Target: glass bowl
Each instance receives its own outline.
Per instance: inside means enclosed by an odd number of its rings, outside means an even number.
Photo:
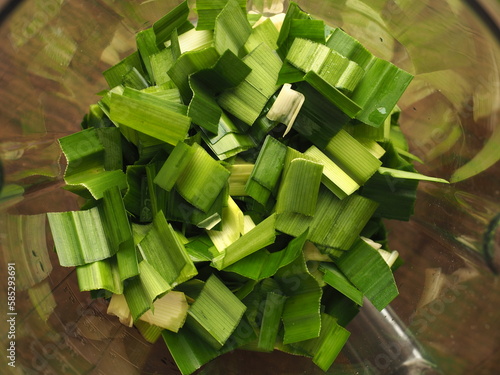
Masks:
[[[410,138],[410,150],[425,162],[415,166],[420,172],[450,180],[449,185],[420,182],[415,214],[409,222],[388,222],[391,248],[399,251],[405,263],[395,274],[401,295],[380,313],[367,305],[348,327],[353,335],[328,374],[493,374],[500,372],[500,283],[498,278],[500,237],[500,150],[499,5],[498,1],[446,0],[298,0],[298,4],[309,13],[343,29],[363,43],[374,55],[389,60],[416,76],[400,101],[402,130]],[[61,189],[65,161],[56,139],[78,130],[83,116],[106,84],[102,72],[135,49],[134,35],[181,2],[173,0],[144,1],[134,0],[26,0],[0,3],[0,159],[2,171],[0,175],[1,313],[1,373],[26,374],[179,374],[164,343],[148,344],[135,329],[122,326],[115,317],[106,315],[107,302],[79,292],[74,269],[59,267],[45,219],[45,212],[79,209],[74,195]],[[323,374],[309,359],[282,354],[239,351],[222,356],[198,370],[197,374]],[[255,0],[247,8],[269,15],[286,9],[287,1]],[[14,352],[15,367],[9,366]]]

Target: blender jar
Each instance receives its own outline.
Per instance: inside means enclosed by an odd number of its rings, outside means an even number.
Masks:
[[[500,236],[500,140],[499,113],[500,103],[498,1],[454,0],[298,0],[298,4],[308,13],[344,30],[363,43],[374,55],[389,60],[416,76],[398,104],[402,110],[400,126],[409,139],[411,151],[425,162],[415,166],[422,173],[450,180],[449,185],[420,182],[415,214],[409,222],[387,222],[390,248],[398,250],[405,263],[395,274],[401,295],[380,313],[368,304],[347,328],[353,334],[329,374],[492,374],[500,372],[500,284],[498,280]],[[179,374],[161,338],[155,345],[146,342],[135,329],[122,326],[115,317],[106,315],[107,302],[79,292],[74,269],[59,267],[44,213],[79,209],[75,195],[61,189],[65,161],[56,138],[78,131],[83,116],[106,84],[101,73],[134,50],[136,32],[147,27],[178,4],[179,0],[27,0],[20,2],[0,2],[0,173],[1,319],[1,373],[26,374]],[[273,354],[238,351],[220,357],[200,369],[198,374],[323,374],[310,360],[277,352]],[[286,10],[287,1],[255,0],[247,8],[269,15]],[[9,366],[13,341],[16,367]],[[10,287],[9,280],[15,280],[15,294]]]

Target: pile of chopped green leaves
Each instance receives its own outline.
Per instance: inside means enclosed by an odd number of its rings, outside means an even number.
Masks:
[[[381,310],[399,294],[391,271],[400,264],[396,252],[388,252],[383,219],[408,220],[413,211],[418,179],[438,180],[417,174],[407,144],[399,128],[397,102],[413,77],[389,62],[377,58],[343,30],[327,26],[291,3],[278,28],[272,19],[246,13],[244,0],[197,0],[195,10],[198,15],[196,28],[189,20],[190,9],[185,1],[150,27],[137,34],[137,51],[103,73],[109,87],[84,118],[80,132],[59,139],[66,158],[65,188],[85,199],[80,211],[47,214],[61,266],[76,268],[80,289],[110,299],[108,313],[117,315],[123,323],[137,328],[150,343],[162,336],[182,374],[189,374],[217,356],[238,348],[262,351],[278,350],[309,357],[326,372],[350,335],[345,328],[366,300]]]

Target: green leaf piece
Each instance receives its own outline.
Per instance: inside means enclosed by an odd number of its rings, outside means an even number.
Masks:
[[[76,272],[80,291],[87,291],[104,289],[113,293],[118,294],[123,293],[123,286],[117,262],[115,257],[110,258],[82,265],[76,266]]]
[[[48,219],[52,233],[60,265],[65,267],[82,265],[111,257],[118,250],[109,246],[101,217],[99,214],[99,209],[96,207],[85,211],[73,211],[56,213],[54,212],[47,214]]]
[[[253,169],[246,186],[245,189],[248,194],[263,205],[265,205],[271,193],[277,185],[283,169],[287,150],[286,146],[271,136],[267,136],[261,148]],[[263,192],[261,193],[252,188],[252,185],[257,185],[261,185],[263,189],[258,190]]]
[[[276,52],[265,44],[261,44],[243,58],[244,63],[253,70],[242,83],[233,89],[228,90],[221,94],[218,101],[222,108],[241,120],[248,125],[252,125],[259,116],[271,96],[277,91],[278,87],[275,83],[277,80],[282,63]]]
[[[323,280],[332,287],[340,292],[347,297],[360,306],[363,304],[363,293],[356,288],[340,271],[334,264],[325,263],[321,263],[319,268],[324,274]]]
[[[191,306],[188,312],[188,320],[191,327],[206,340],[209,344],[218,349],[224,345],[239,323],[246,309],[245,305],[214,275],[211,275],[206,282],[204,287],[197,299]]]
[[[111,94],[110,109],[110,116],[111,120],[150,136],[156,138],[169,144],[175,145],[186,137],[191,123],[190,118],[158,105],[155,105],[143,100],[135,99],[116,94]]]
[[[383,163],[374,156],[360,143],[345,131],[341,129],[329,142],[325,149],[325,153],[351,177],[355,181],[362,186],[378,169],[381,165]]]
[[[153,29],[156,36],[156,41],[157,45],[163,45],[171,36],[175,29],[180,33],[187,31],[193,27],[193,26],[188,20],[190,10],[187,1],[182,2],[168,13],[153,24]]]
[[[320,304],[322,293],[322,289],[319,285],[314,277],[309,273],[303,256],[299,256],[297,259],[287,266],[280,269],[274,277],[287,297],[284,307],[282,318],[284,327],[284,334],[283,343],[286,344],[294,343],[318,337],[320,335],[321,325]]]
[[[313,158],[322,164],[323,164],[323,174],[321,182],[340,199],[342,199],[353,193],[361,186],[355,181],[341,168],[333,161],[329,158],[314,145],[306,150],[305,154]]]
[[[130,310],[133,320],[137,320],[147,311],[153,307],[153,302],[160,296],[168,292],[172,288],[158,272],[155,268],[146,261],[142,260],[139,264],[139,276],[128,280],[124,288],[123,292]]]
[[[276,212],[278,214],[286,212],[302,214],[308,216],[313,216],[316,211],[316,204],[322,176],[323,165],[306,159],[296,158],[291,161],[287,169],[287,173],[285,174],[277,197]]]
[[[251,254],[273,243],[276,237],[275,228],[275,224],[276,216],[273,214],[264,220],[251,230],[239,238],[223,250],[221,254],[213,259],[212,264],[214,267],[220,270],[225,268]]]
[[[286,296],[272,292],[268,292],[265,302],[264,311],[262,319],[261,329],[259,334],[258,345],[259,349],[266,351],[273,351],[275,342],[277,337],[280,326],[282,313],[283,313],[285,302],[287,298]]]
[[[118,63],[102,73],[107,82],[110,88],[114,88],[115,87],[123,84],[123,79],[125,75],[134,69],[144,77],[145,72],[143,69],[141,60],[138,50],[126,57]]]
[[[177,179],[175,185],[178,192],[191,204],[206,213],[217,198],[224,187],[226,186],[230,173],[227,169],[217,162],[198,144],[193,144],[194,153],[187,165]]]
[[[321,316],[321,333],[319,337],[299,344],[300,348],[307,351],[312,357],[315,364],[324,371],[328,371],[350,336],[350,332],[338,324],[335,318],[323,313]]]
[[[343,254],[336,262],[337,265],[342,272],[370,301],[379,311],[385,308],[398,294],[398,290],[391,270],[378,251],[359,238],[353,245],[351,249]]]
[[[167,222],[161,210],[154,218],[152,227],[138,246],[143,259],[149,263],[164,278],[167,283],[173,287],[195,276],[197,271],[194,265],[171,225]]]
[[[291,240],[288,244],[285,249],[271,253],[265,249],[260,250],[244,258],[225,268],[224,271],[233,272],[253,280],[259,281],[273,276],[278,270],[294,261],[301,253],[307,238],[307,230],[303,234],[298,237]]]
[[[251,33],[251,27],[244,12],[241,7],[238,0],[227,0],[227,3],[215,19],[214,32],[214,46],[218,53],[221,54],[228,50],[238,55]]]
[[[196,5],[195,10],[198,16],[198,21],[196,26],[197,30],[211,30],[215,28],[216,21],[217,17],[221,12],[224,8],[228,2],[228,0],[196,0]],[[246,14],[246,0],[239,0],[238,3],[244,13]]]

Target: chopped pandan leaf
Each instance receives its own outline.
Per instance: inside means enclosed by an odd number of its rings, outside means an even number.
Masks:
[[[267,19],[258,25],[253,27],[250,35],[244,46],[245,52],[249,53],[261,43],[266,43],[271,49],[276,50],[277,48],[277,41],[279,33],[276,27],[273,23],[271,19]]]
[[[155,184],[161,187],[167,191],[171,191],[180,175],[182,174],[194,155],[196,149],[183,142],[179,142],[170,155],[159,171],[154,180]]]
[[[188,18],[190,10],[187,1],[183,1],[183,2],[173,9],[168,13],[153,24],[153,29],[156,36],[156,41],[157,45],[163,45],[171,36],[175,29],[179,33],[187,31],[194,26],[189,22]]]
[[[63,188],[76,194],[88,199],[101,199],[105,191],[111,186],[115,186],[122,190],[126,188],[126,177],[124,173],[118,169],[114,171],[104,171],[97,173],[81,174],[75,175],[65,178],[66,184]]]
[[[297,91],[301,92],[305,97],[305,101],[297,117],[293,128],[301,135],[322,150],[327,146],[330,139],[335,136],[350,119],[346,114],[315,88],[307,82],[299,82],[296,87]]]
[[[263,42],[242,59],[246,65],[252,69],[251,73],[247,76],[243,82],[233,89],[227,90],[219,96],[218,101],[222,108],[241,120],[248,125],[252,125],[259,116],[270,97],[274,94],[278,87],[275,83],[277,80],[279,71],[281,67],[281,61],[276,52],[266,45]]]
[[[283,295],[272,292],[268,292],[265,301],[264,311],[258,341],[258,349],[265,351],[273,351],[275,342],[277,337],[281,322],[281,318],[287,297]]]
[[[342,251],[348,250],[356,240],[364,226],[373,214],[378,204],[368,199],[355,194],[351,195],[340,201],[335,195],[325,188],[320,188],[317,203],[317,208],[313,217],[292,213],[285,213],[278,215],[276,223],[276,229],[290,235],[297,236],[301,234],[304,229],[309,227],[309,232],[308,239],[317,245],[324,247],[324,251],[335,256],[341,255]]]
[[[284,334],[283,343],[286,344],[294,343],[318,337],[320,335],[321,327],[320,305],[322,290],[315,278],[308,271],[304,258],[301,254],[298,258],[288,265],[278,270],[275,277],[284,293],[287,297],[284,308],[282,317],[284,328]]]
[[[241,83],[250,72],[250,68],[230,50],[225,50],[213,66],[198,71],[189,76],[188,80],[192,95],[188,110],[188,114],[192,119],[194,123],[202,127],[212,133],[217,133],[219,120],[221,116],[222,111],[215,99],[214,95],[236,86]]]
[[[172,52],[171,48],[165,48],[156,53],[149,56],[150,63],[151,67],[151,72],[152,76],[150,78],[152,82],[157,85],[161,85],[170,82],[171,80],[167,73],[172,67],[175,61]]]
[[[230,50],[225,50],[220,56],[213,66],[209,68],[201,70],[194,74],[197,80],[203,85],[205,90],[214,95],[217,95],[227,89],[235,87],[241,83],[248,75],[251,71],[251,68],[245,64],[246,63]]]
[[[234,196],[242,196],[247,195],[245,188],[246,185],[254,168],[254,164],[246,163],[238,163],[230,166],[230,170],[231,174],[229,178],[229,195]]]
[[[141,31],[136,34],[136,41],[138,49],[139,54],[143,63],[145,67],[149,78],[153,77],[153,72],[151,66],[150,60],[150,56],[155,54],[159,52],[160,50],[157,45],[156,40],[156,36],[153,28],[148,28]]]
[[[196,143],[191,146],[185,144],[179,143],[168,158],[155,179],[155,183],[169,192],[174,186],[181,196],[194,206],[204,212],[208,211],[214,203],[221,192],[225,187],[230,174],[228,170],[213,159],[200,145]]]
[[[146,311],[139,319],[152,325],[175,332],[178,332],[183,325],[186,319],[188,311],[188,304],[184,293],[177,291],[171,291],[159,298],[153,303],[153,309]]]
[[[117,187],[113,187],[104,192],[102,204],[98,206],[100,210],[100,214],[103,219],[106,233],[111,246],[117,249],[116,257],[121,280],[125,280],[138,274],[138,269],[137,256],[131,228],[120,191]]]
[[[291,84],[284,84],[278,96],[266,116],[273,121],[278,121],[288,126],[283,135],[284,137],[290,131],[297,116],[304,102],[305,98],[303,94],[291,89]]]
[[[244,11],[242,10],[238,0],[227,0],[227,3],[215,19],[214,32],[214,45],[216,50],[221,54],[227,50],[229,50],[238,56],[251,33],[251,27],[247,19]]]
[[[313,362],[324,371],[328,371],[347,341],[351,333],[338,324],[335,318],[327,314],[323,313],[321,315],[321,332],[318,338],[312,339],[298,344],[297,346],[301,349],[309,353],[312,357]]]
[[[341,130],[329,141],[325,149],[325,154],[327,155],[337,164],[355,181],[362,186],[378,169],[381,165],[383,163],[370,153],[371,152],[345,131]]]
[[[68,163],[64,175],[64,179],[66,183],[65,189],[87,198],[101,199],[104,191],[111,186],[118,186],[121,190],[126,187],[125,174],[120,170],[106,170],[106,168],[118,168],[121,164],[121,141],[119,135],[113,130],[89,128],[59,139],[59,143]]]
[[[265,249],[260,250],[240,260],[225,268],[224,271],[233,272],[253,280],[262,280],[273,276],[277,271],[279,269],[289,264],[297,258],[301,253],[307,237],[307,231],[289,242],[285,249],[273,252],[272,253]]]
[[[319,268],[324,274],[323,280],[332,287],[340,292],[347,297],[360,306],[363,304],[363,293],[356,288],[339,270],[334,264],[321,263]]]
[[[342,272],[370,301],[379,311],[385,308],[398,294],[398,290],[391,270],[378,251],[361,239],[358,239],[353,245],[351,249],[343,254],[336,262],[337,265]]]
[[[331,50],[323,44],[317,43],[307,39],[297,38],[293,42],[286,56],[286,61],[298,69],[306,73],[310,71],[317,72],[319,71],[328,55],[331,53]]]
[[[384,175],[377,173],[369,179],[360,192],[361,195],[379,203],[378,207],[374,214],[376,217],[380,217],[397,220],[408,221],[413,214],[418,184],[418,180],[395,178],[389,175]],[[390,195],[386,194],[390,191]]]
[[[325,43],[325,25],[323,20],[313,19],[292,19],[291,22],[291,26],[289,31],[288,38],[293,40],[293,38],[303,38],[315,41],[321,43]]]
[[[376,58],[366,71],[364,76],[350,96],[352,100],[362,107],[362,110],[356,115],[356,119],[371,126],[378,127],[382,125],[413,78],[412,75],[398,68],[388,61]]]
[[[188,51],[193,51],[203,49],[212,45],[213,41],[213,30],[206,30],[192,29],[188,31],[179,35],[178,37],[179,49],[181,54]]]
[[[142,178],[145,174],[145,166],[141,165],[128,165],[126,171],[126,178],[127,186],[126,191],[123,197],[123,201],[127,212],[136,217],[141,217],[141,206],[142,208],[141,200],[142,196],[141,191],[141,184]]]
[[[105,259],[77,266],[76,271],[80,291],[87,291],[104,289],[116,294],[120,294],[123,293],[123,286],[119,271],[117,262],[115,257]]]
[[[423,181],[428,181],[444,183],[449,183],[446,179],[439,178],[428,176],[418,173],[401,170],[391,168],[383,167],[379,167],[378,172],[382,175],[386,176],[390,176],[399,179],[409,179]]]
[[[170,144],[174,145],[183,140],[187,135],[190,125],[190,118],[186,116],[159,105],[153,104],[148,101],[132,98],[112,93],[110,103],[110,116],[111,120],[150,136]]]
[[[230,245],[240,238],[244,230],[244,216],[242,211],[230,196],[227,201],[227,206],[223,208],[222,215],[222,230],[212,230],[207,232],[208,235],[219,253],[221,253]]]
[[[255,332],[259,332],[263,314],[264,312],[261,303],[267,297],[267,293],[271,292],[279,294],[283,294],[278,284],[274,278],[268,278],[258,282],[253,281],[245,283],[243,286],[244,291],[241,296],[241,299],[247,308],[244,315]]]
[[[253,169],[246,186],[245,187],[245,192],[261,204],[265,205],[267,202],[271,193],[276,187],[283,168],[287,150],[286,146],[271,136],[267,136],[261,148]]]
[[[215,348],[199,337],[200,336],[187,324],[176,333],[165,330],[162,333],[163,338],[170,353],[182,375],[187,375],[191,374],[205,364],[216,358],[219,354],[219,350]]]
[[[322,78],[328,83],[342,92],[346,94],[351,94],[364,75],[364,70],[357,64],[353,61],[332,50],[331,50],[326,57],[317,73]]]
[[[323,165],[319,163],[305,159],[300,158],[292,159],[288,166],[282,182],[280,188],[277,198],[276,211],[277,214],[284,213],[296,213],[308,216],[313,216],[316,211],[316,204],[322,176]]]
[[[210,208],[226,185],[230,174],[228,170],[218,163],[197,143],[192,146],[195,150],[193,156],[176,181],[175,186],[178,192],[190,203],[201,210],[205,212]]]
[[[224,249],[221,253],[213,259],[212,264],[215,268],[221,270],[251,254],[273,243],[276,237],[275,224],[276,216],[273,214],[261,222],[253,229],[246,233]]]
[[[146,341],[153,344],[157,342],[160,337],[161,337],[164,330],[163,328],[153,325],[141,320],[137,320],[134,324],[134,325],[138,330]]]
[[[133,323],[132,315],[131,314],[124,295],[122,294],[113,294],[110,300],[107,310],[107,315],[113,315],[119,318],[119,321],[123,324],[129,327],[132,327]]]
[[[192,75],[189,80],[189,85],[193,94],[189,106],[188,115],[192,118],[192,122],[206,129],[210,132],[215,133],[217,132],[219,120],[222,112],[214,97],[208,93],[204,87],[200,84],[194,75]]]
[[[303,79],[326,98],[329,102],[335,106],[350,118],[354,118],[360,111],[361,107],[353,101],[337,88],[325,80],[324,78],[313,71],[309,71],[303,78]]]
[[[189,102],[192,94],[189,85],[189,76],[201,70],[210,68],[216,63],[220,56],[213,46],[211,46],[204,49],[195,51],[189,51],[182,54],[175,62],[168,72],[169,76],[179,89],[185,103]]]
[[[169,285],[174,286],[188,280],[196,275],[197,271],[190,258],[171,225],[167,223],[162,211],[155,216],[152,227],[138,246],[143,259],[149,263],[165,280]]]
[[[155,268],[146,261],[144,260],[139,263],[139,275],[127,281],[124,287],[123,293],[125,297],[134,321],[138,320],[144,313],[153,307],[153,302],[160,296],[171,290],[172,288],[166,281],[164,277],[158,273]]]
[[[386,153],[385,149],[381,146],[374,140],[366,138],[357,138],[358,142],[362,144],[372,155],[378,159],[379,159]]]
[[[168,192],[160,187],[153,182],[157,174],[157,170],[160,168],[161,162],[150,162],[146,167],[146,175],[147,189],[149,196],[149,202],[152,216],[155,217],[160,211],[165,210],[166,204],[169,194]]]
[[[339,28],[334,28],[325,45],[358,64],[362,68],[366,70],[373,62],[374,56],[363,46],[355,39]]]
[[[308,74],[314,73],[327,84],[337,91],[336,97],[340,100],[343,94],[351,94],[364,75],[364,70],[357,64],[321,43],[315,43],[310,40],[297,38],[294,41],[286,57],[286,61],[296,68]],[[343,102],[350,101],[344,96]]]
[[[182,374],[187,375],[192,373],[202,366],[218,356],[243,346],[256,339],[255,335],[247,320],[243,317],[234,331],[223,346],[219,350],[213,347],[200,337],[193,328],[191,328],[188,321],[181,330],[177,333],[170,332],[165,329],[162,334],[169,351]]]
[[[88,113],[84,117],[81,124],[82,130],[90,128],[99,128],[112,127],[113,125],[109,119],[104,113],[100,107],[96,104],[90,104]]]
[[[123,166],[123,145],[120,130],[114,127],[108,127],[104,128],[96,128],[97,135],[100,141],[104,148],[104,157],[103,166],[106,171],[122,170]]]
[[[144,89],[149,87],[149,83],[147,79],[134,67],[130,71],[126,73],[123,77],[122,83],[124,87],[128,87],[139,90]]]
[[[300,24],[295,21],[300,20],[307,20],[311,21],[311,17],[308,13],[303,12],[295,2],[291,2],[288,8],[278,37],[277,44],[279,47],[278,51],[281,57],[283,58],[287,55],[288,51],[294,40],[298,36],[302,36],[299,34],[304,33],[309,34],[309,26],[313,25],[316,27],[318,26],[317,22],[304,25],[301,24],[300,32],[293,32],[293,27],[300,25]],[[322,39],[317,41],[319,42],[324,41],[324,30],[323,32]],[[323,26],[324,29],[324,23]]]
[[[224,187],[214,201],[208,210],[205,213],[188,202],[174,189],[167,196],[167,202],[165,210],[165,216],[171,221],[181,222],[187,224],[192,224],[200,228],[209,230],[212,229],[220,229],[222,214],[222,209],[226,204],[228,197],[228,189]]]
[[[97,207],[84,211],[72,211],[47,214],[48,219],[54,240],[56,250],[60,265],[65,267],[82,265],[105,259],[114,255],[118,249],[109,245],[101,216]]]
[[[141,60],[138,50],[126,57],[118,63],[102,73],[107,82],[110,88],[114,88],[115,87],[123,84],[123,77],[132,70],[135,69],[142,76],[144,76],[145,72],[143,69]]]
[[[357,63],[366,72],[356,88],[349,97],[363,109],[357,114],[356,118],[360,121],[371,126],[380,127],[389,115],[404,91],[411,81],[414,76],[398,68],[390,62],[375,57],[369,52],[356,40],[338,28],[332,33],[326,45],[342,55]]]
[[[340,199],[342,199],[359,189],[360,185],[355,181],[340,167],[323,153],[317,147],[313,145],[304,153],[307,155],[317,160],[323,165],[323,174],[321,182]]]
[[[288,83],[291,84],[305,80],[304,79],[304,72],[293,65],[286,60],[283,63],[278,76],[277,84],[280,85]]]
[[[219,349],[224,345],[241,320],[242,316],[246,309],[245,305],[213,274],[208,279],[199,295],[188,311],[188,322],[191,328],[195,330],[202,338],[215,348]]]
[[[194,238],[190,238],[189,241],[185,245],[186,250],[190,257],[193,263],[208,261],[212,261],[213,255],[217,253],[217,250],[208,235],[201,235]]]
[[[243,133],[234,126],[228,116],[223,112],[219,121],[217,135],[212,137],[203,132],[202,138],[207,145],[216,155],[221,160],[225,160],[234,156],[239,153],[255,147],[256,143],[249,135]]]
[[[343,327],[346,327],[355,317],[360,311],[360,306],[333,288],[328,287],[324,288],[323,301],[325,308],[324,312],[333,317],[337,320],[337,323]]]
[[[216,21],[217,17],[226,5],[228,2],[228,0],[220,0],[216,1],[210,0],[197,0],[195,10],[198,16],[197,27],[196,25],[197,30],[211,30],[215,28]],[[242,0],[239,0],[238,3],[244,13],[246,14],[246,1]]]
[[[122,95],[126,97],[139,100],[145,103],[143,105],[148,105],[159,106],[172,111],[178,114],[183,115],[187,115],[187,107],[180,103],[176,100],[171,101],[166,99],[159,95],[154,95],[153,93],[142,90],[137,90],[130,88],[125,87],[123,91]]]

